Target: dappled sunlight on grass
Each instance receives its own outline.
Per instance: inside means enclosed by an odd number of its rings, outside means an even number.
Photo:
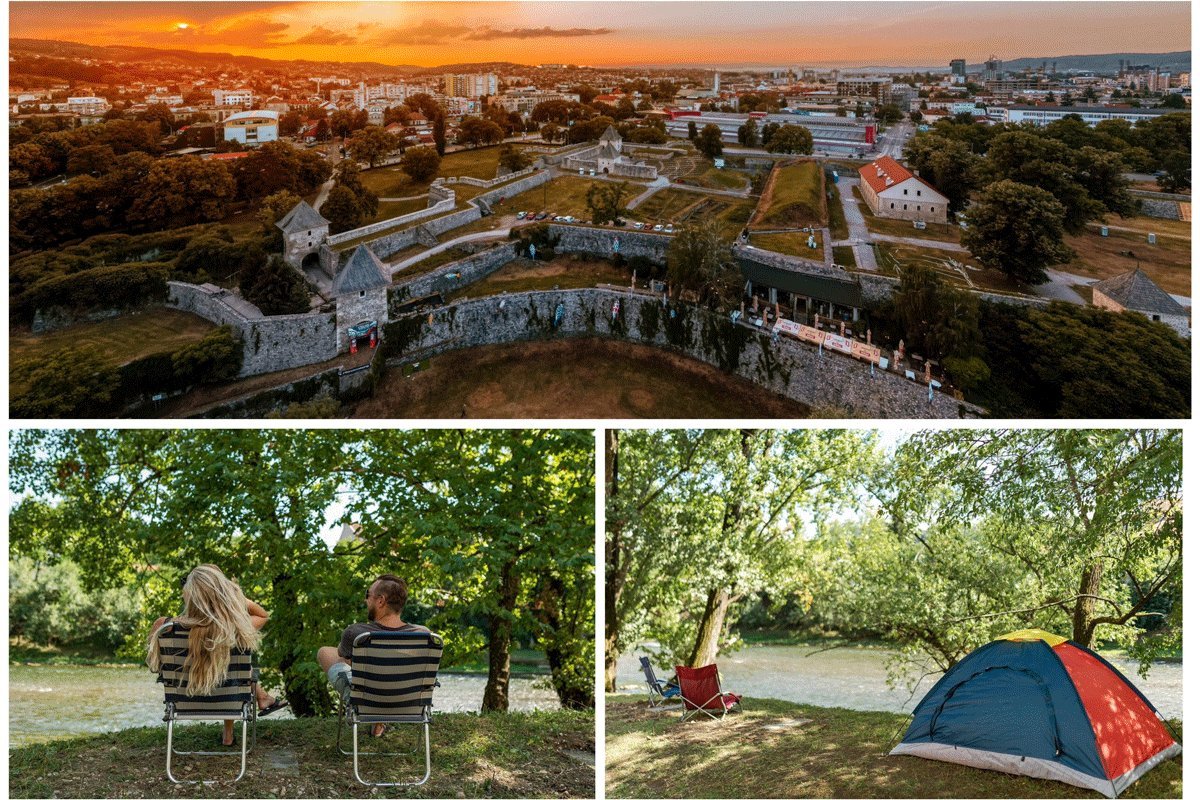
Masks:
[[[667,716],[647,710],[644,699],[610,695],[606,700],[607,793],[612,797],[1096,797],[1095,793],[1056,782],[1030,779],[907,756],[892,757],[886,754],[905,717],[883,712],[860,712],[794,704],[785,701],[745,698],[745,711],[721,721],[679,723],[677,715]],[[1178,797],[1182,795],[1181,758],[1177,758],[1152,770],[1124,793],[1123,797]],[[781,730],[777,727],[800,718],[805,723]]]

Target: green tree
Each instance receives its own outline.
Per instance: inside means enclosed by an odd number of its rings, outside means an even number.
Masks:
[[[279,255],[271,255],[265,262],[261,262],[241,271],[240,286],[243,297],[255,305],[266,315],[294,314],[303,313],[309,310],[309,293],[303,276]]]
[[[901,267],[900,282],[891,301],[905,339],[911,347],[929,358],[942,359],[948,355],[966,357],[977,355],[980,347],[978,299],[970,293],[950,286],[930,267],[916,265]]]
[[[225,325],[210,331],[201,341],[186,346],[172,355],[172,365],[177,379],[183,384],[199,384],[222,383],[236,378],[243,364],[243,344],[236,330],[231,326]]]
[[[696,149],[702,155],[711,160],[721,157],[723,152],[723,146],[721,130],[716,124],[709,123],[704,126],[694,141]]]
[[[589,186],[586,196],[586,205],[591,212],[593,224],[599,225],[618,220],[624,208],[624,201],[629,185],[625,181],[618,182],[594,183]]]
[[[501,168],[508,172],[517,172],[526,168],[532,164],[532,159],[526,150],[509,145],[505,145],[500,149],[499,158],[499,164]]]
[[[765,587],[791,583],[803,560],[805,519],[822,516],[852,501],[855,479],[873,468],[876,455],[871,436],[849,431],[710,430],[690,433],[670,431],[625,432],[618,452],[617,495],[610,507],[618,528],[606,531],[608,550],[618,557],[615,571],[605,578],[611,584],[625,570],[618,603],[637,601],[625,616],[618,612],[618,622],[632,621],[635,630],[658,641],[663,646],[662,662],[697,666],[713,663],[720,652],[736,644],[729,633],[742,599]],[[645,547],[656,547],[671,539],[674,564],[661,560],[647,574],[653,585],[634,588],[629,579],[640,566],[630,558],[646,550],[636,541],[648,536]],[[608,630],[605,637],[620,645],[629,632]],[[636,452],[645,445],[649,453]]]
[[[1073,252],[1062,242],[1064,208],[1048,191],[1008,180],[989,185],[965,213],[968,227],[962,234],[962,244],[986,266],[1000,270],[1024,283],[1036,284],[1048,281],[1047,267],[1069,260]]]
[[[284,248],[282,232],[275,224],[298,205],[302,198],[290,191],[285,189],[264,198],[256,217],[262,227],[263,235],[269,249],[274,252],[282,252]]]
[[[128,212],[129,221],[159,228],[171,222],[188,223],[219,220],[226,215],[237,191],[237,184],[223,163],[203,160],[193,156],[157,161],[146,177],[137,187],[137,193]]]
[[[16,418],[81,418],[102,416],[108,411],[107,405],[119,381],[117,370],[108,363],[94,347],[63,348],[48,357],[12,362],[10,413]]]
[[[1088,221],[1102,217],[1106,210],[1103,202],[1089,195],[1087,188],[1079,182],[1071,149],[1063,142],[1023,130],[1001,132],[992,138],[981,170],[988,180],[995,182],[1009,180],[1040,188],[1052,194],[1062,206],[1061,216],[1063,226],[1068,233],[1080,233]]]
[[[432,135],[434,139],[435,149],[440,157],[445,155],[447,141],[446,134],[446,119],[445,114],[439,107],[436,113],[432,118]]]
[[[1160,107],[1174,109],[1185,109],[1189,107],[1182,94],[1173,93],[1166,95],[1160,105]]]
[[[145,111],[138,114],[137,119],[143,122],[151,122],[158,125],[161,136],[169,135],[174,132],[176,123],[175,115],[167,104],[155,102],[148,105]]]
[[[748,118],[746,122],[738,128],[737,135],[739,144],[746,147],[758,147],[761,143],[760,137],[756,120],[753,118]]]
[[[949,211],[953,214],[965,208],[969,195],[975,184],[979,157],[973,154],[965,142],[945,137],[933,132],[916,134],[904,147],[904,159],[908,166],[919,173],[921,178],[928,181],[948,199]]]
[[[377,166],[379,162],[401,147],[400,139],[379,126],[369,125],[354,132],[347,141],[347,149],[354,159],[367,162],[370,168]]]
[[[367,218],[359,202],[358,198],[352,190],[343,185],[339,184],[333,187],[322,206],[321,213],[330,223],[330,233],[335,234],[340,233],[357,228],[363,225]]]
[[[556,124],[548,121],[539,128],[540,135],[544,141],[552,143],[561,139],[563,135],[563,128]]]
[[[769,152],[795,154],[811,154],[813,147],[813,138],[811,132],[805,127],[801,125],[784,124],[773,134],[766,148]]]
[[[722,240],[719,228],[711,219],[692,224],[687,224],[673,236],[667,250],[667,274],[670,281],[679,288],[697,291],[703,301],[716,302],[721,298],[732,296],[741,285],[727,242]]]
[[[1190,189],[1190,182],[1191,160],[1190,152],[1182,149],[1173,149],[1161,157],[1162,173],[1155,178],[1159,186],[1166,191],[1173,192]]]
[[[115,153],[109,145],[88,145],[72,150],[67,162],[67,172],[72,175],[85,174],[96,176],[103,175],[114,167]]]
[[[458,143],[474,147],[487,144],[494,144],[501,141],[504,137],[504,130],[494,122],[483,118],[468,115],[463,117],[459,124]]]
[[[406,150],[400,162],[401,167],[414,183],[421,183],[434,177],[440,168],[441,158],[433,147],[417,147]]]

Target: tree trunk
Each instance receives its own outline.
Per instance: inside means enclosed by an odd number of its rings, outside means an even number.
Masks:
[[[714,663],[717,655],[721,633],[723,629],[727,612],[732,600],[732,595],[727,588],[723,587],[709,591],[704,612],[700,620],[696,641],[687,665],[695,668]]]
[[[581,710],[594,708],[595,697],[593,680],[582,684],[572,677],[572,649],[580,647],[581,642],[573,625],[563,625],[563,603],[566,598],[566,587],[561,578],[551,575],[544,580],[534,611],[536,618],[552,631],[546,642],[545,650],[551,670],[552,684],[564,708]],[[591,644],[589,640],[583,643],[583,657],[591,664],[593,658]]]
[[[1096,604],[1095,596],[1099,593],[1103,571],[1103,565],[1101,561],[1097,561],[1085,568],[1081,576],[1079,590],[1073,617],[1073,640],[1082,646],[1090,648],[1095,628],[1090,624]]]
[[[289,648],[284,653],[278,666],[283,678],[283,690],[291,711],[295,717],[311,717],[332,714],[336,707],[324,685],[316,684],[293,668],[300,662],[300,656],[295,649]],[[274,577],[272,583],[276,593],[274,598],[279,609],[293,609],[298,607],[297,593],[290,575],[284,574]],[[278,619],[277,624],[285,621],[289,628],[289,634],[299,641],[303,634],[303,619],[297,614],[294,619],[286,620]]]
[[[502,565],[498,611],[489,615],[489,631],[488,650],[489,672],[482,705],[482,711],[507,711],[511,665],[511,641],[513,613],[519,591],[519,581],[515,573],[516,564],[514,559]]]
[[[621,521],[610,520],[605,540],[605,591],[604,595],[605,623],[604,684],[606,692],[616,692],[616,666],[619,655],[618,642],[621,622],[618,616],[618,606],[624,583],[625,568],[621,543]],[[616,430],[608,429],[606,433],[605,448],[605,483],[609,498],[616,497],[618,490],[618,466],[619,436]]]

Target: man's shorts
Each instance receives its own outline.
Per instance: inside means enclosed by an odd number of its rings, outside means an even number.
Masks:
[[[330,666],[327,672],[327,677],[335,689],[341,694],[343,703],[349,705],[351,686],[351,666],[341,661],[339,661]]]

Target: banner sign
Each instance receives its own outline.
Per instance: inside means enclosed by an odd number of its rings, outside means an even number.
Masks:
[[[853,355],[852,342],[850,338],[838,335],[831,332],[825,335],[824,346],[829,349],[849,355]]]
[[[787,334],[794,337],[800,338],[801,334],[800,331],[803,326],[793,321],[779,318],[774,327],[774,331],[778,333]]]
[[[852,346],[852,356],[874,363],[879,361],[881,353],[880,348],[863,342],[853,341]]]

